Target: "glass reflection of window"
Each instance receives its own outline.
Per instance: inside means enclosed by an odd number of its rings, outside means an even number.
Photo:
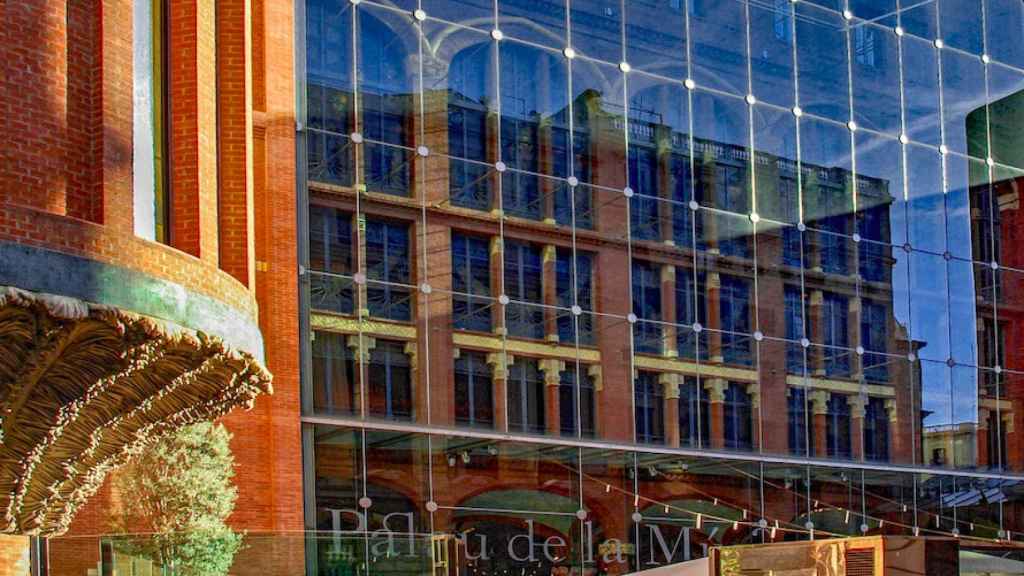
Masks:
[[[821,217],[811,224],[821,230],[817,235],[820,253],[820,265],[823,271],[830,273],[841,274],[848,274],[847,242],[845,236],[849,235],[850,210],[844,189],[820,184],[814,187],[816,189],[815,200],[819,203],[814,213]]]
[[[308,160],[308,175],[311,180],[351,186],[353,173],[351,149],[347,136],[352,130],[353,81],[352,76],[352,14],[343,0],[309,0],[306,5],[306,74],[307,87],[306,98],[308,130],[306,136]]]
[[[889,457],[889,418],[884,398],[868,398],[865,408],[864,429],[864,453],[866,460],[887,461]]]
[[[679,419],[680,439],[682,446],[697,447],[706,446],[709,442],[710,430],[709,393],[694,376],[686,376],[680,387],[679,408]]]
[[[486,147],[487,137],[488,99],[491,92],[487,79],[491,65],[489,55],[489,44],[482,43],[463,50],[452,59],[448,72],[449,83],[448,118],[448,154],[454,158],[449,164],[449,178],[450,198],[453,205],[489,211],[492,207],[491,185],[488,179],[488,166],[481,164],[489,161]]]
[[[580,364],[578,371],[576,365],[570,365],[560,374],[559,395],[560,427],[562,436],[576,436],[578,430],[581,437],[593,437],[595,433],[595,389],[593,379],[588,373],[588,366]]]
[[[689,205],[691,201],[695,200],[692,189],[690,157],[680,154],[672,154],[671,161],[672,221],[673,240],[676,246],[694,248],[694,231],[693,227],[694,219],[693,212]]]
[[[540,247],[525,243],[506,241],[504,251],[504,289],[511,302],[506,308],[506,322],[509,335],[517,337],[544,338],[544,312],[542,306],[542,259]]]
[[[830,376],[845,375],[850,375],[848,320],[848,301],[846,297],[830,293],[824,293],[822,313],[823,317],[824,333],[823,337],[826,374]]]
[[[559,341],[566,343],[575,343],[577,336],[580,344],[589,345],[594,344],[593,319],[593,295],[592,284],[593,254],[576,251],[575,256],[575,271],[573,265],[574,258],[572,249],[559,248],[556,253],[556,279],[557,305],[560,309],[557,322]],[[584,314],[573,316],[569,311],[573,305],[578,305]]]
[[[408,357],[404,351],[405,342],[386,341],[378,339],[370,355],[370,363],[366,366],[367,390],[367,411],[370,416],[398,420],[411,420],[413,414],[411,370]]]
[[[693,326],[696,322],[703,326],[707,326],[706,309],[705,278],[704,272],[695,274],[693,270],[685,268],[677,267],[675,276],[676,324]],[[677,348],[680,358],[693,359],[698,358],[698,353],[703,360],[708,357],[707,332],[703,331],[699,332],[680,326],[677,330]]]
[[[510,368],[508,384],[508,416],[510,429],[526,433],[541,434],[545,433],[545,383],[537,361],[533,359],[518,357]]]
[[[750,210],[747,189],[747,180],[748,176],[746,168],[720,164],[715,167],[714,176],[714,204],[717,208],[731,214],[716,214],[718,250],[724,255],[743,257],[749,257],[750,253],[747,222],[746,218]]]
[[[660,240],[660,230],[658,190],[657,181],[658,172],[657,151],[650,147],[639,145],[630,145],[628,158],[629,162],[629,184],[635,194],[630,201],[630,225],[631,235],[633,239],[655,241]]]
[[[724,417],[724,444],[727,449],[748,450],[752,447],[752,406],[751,399],[743,384],[731,382],[725,390]]]
[[[633,325],[634,335],[634,347],[637,352],[658,354],[662,351],[661,340],[662,329],[659,323],[662,319],[661,286],[660,267],[655,264],[634,259],[632,267],[632,296],[633,312],[640,321]]]
[[[465,426],[488,428],[493,426],[493,408],[492,375],[490,366],[486,363],[486,355],[482,353],[460,350],[460,355],[455,361],[454,384],[454,399],[456,424]]]
[[[313,399],[314,411],[330,414],[354,414],[360,412],[356,395],[356,367],[352,352],[346,344],[346,335],[328,332],[315,332],[312,344],[312,367]]]
[[[751,299],[749,281],[741,278],[722,275],[720,279],[720,324],[722,332],[721,339],[723,358],[727,364],[751,365],[753,361],[749,335],[751,328],[750,303]]]
[[[796,225],[800,221],[798,188],[795,178],[789,177],[780,177],[778,183],[779,201],[781,205],[781,215],[784,222],[791,224],[782,227],[783,254],[783,264],[790,266],[799,267],[803,265],[802,258],[802,248],[801,241],[802,235]]]
[[[311,273],[311,308],[347,314],[352,314],[354,307],[354,297],[351,276],[353,270],[352,247],[352,228],[351,215],[331,208],[312,205],[309,210],[309,262]]]
[[[808,412],[806,398],[806,390],[802,388],[789,388],[787,401],[788,411],[788,433],[790,453],[799,456],[808,456],[813,455],[813,436],[808,429]]]
[[[366,223],[366,274],[368,281],[366,293],[371,316],[397,320],[410,320],[411,316],[410,259],[409,230],[407,225],[368,219]]]
[[[986,439],[988,451],[988,460],[987,464],[990,469],[1005,469],[1007,464],[1007,424],[999,422],[1002,416],[999,410],[988,410]]]
[[[411,146],[410,127],[413,108],[413,88],[409,86],[408,73],[405,68],[406,50],[403,37],[378,20],[367,10],[358,10],[358,33],[360,57],[359,62],[359,101],[362,117],[361,129],[366,140],[364,147],[364,183],[368,190],[404,196],[409,194],[410,153],[407,148]]]
[[[826,423],[827,456],[837,458],[851,458],[851,424],[850,407],[846,397],[838,394],[832,394],[827,402]]]
[[[784,291],[785,311],[785,327],[787,372],[793,374],[803,374],[805,365],[804,348],[800,342],[805,336],[804,310],[802,292],[799,286],[786,286]]]
[[[886,352],[888,348],[887,336],[888,314],[888,307],[883,303],[866,300],[862,300],[861,307],[861,345],[866,351],[862,358],[862,371],[866,380],[876,382],[886,382],[888,378],[888,366],[887,357],[877,352]]]
[[[792,35],[790,7],[790,0],[774,0],[773,13],[773,18],[772,22],[774,35],[776,39],[787,44],[791,41]]]
[[[451,250],[452,254],[453,323],[455,328],[480,331],[490,331],[492,323],[491,319],[489,242],[485,239],[453,233]]]
[[[547,108],[539,91],[549,89],[546,83],[539,81],[538,70],[551,69],[551,55],[518,43],[506,42],[500,44],[501,146],[501,158],[504,163],[515,170],[504,173],[502,182],[503,208],[509,215],[538,220],[543,217],[543,203],[541,197],[540,182],[536,174],[541,171],[540,150],[542,112]],[[552,80],[557,84],[563,83],[564,79],[556,76]],[[565,85],[550,89],[566,91]]]
[[[859,261],[859,272],[865,280],[875,282],[887,282],[888,275],[887,271],[889,264],[887,260],[888,244],[890,240],[888,229],[889,208],[885,205],[859,209],[858,232],[865,241],[858,243]]]
[[[876,31],[873,27],[866,25],[861,25],[853,28],[854,34],[854,43],[855,61],[860,65],[871,68],[881,68],[879,60],[880,53],[876,54]]]
[[[658,380],[658,373],[641,371],[636,377],[634,386],[635,392],[635,419],[636,441],[640,443],[661,444],[665,441],[664,428],[664,414],[662,385]]]

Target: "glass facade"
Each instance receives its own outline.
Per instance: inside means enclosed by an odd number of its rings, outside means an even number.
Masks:
[[[860,534],[952,534],[981,539],[1019,539],[1024,522],[1024,359],[1024,277],[1022,188],[1024,184],[1024,6],[1017,0],[776,0],[497,1],[460,0],[305,0],[300,163],[305,197],[303,322],[310,334],[302,380],[308,528],[364,535],[364,539],[319,540],[311,561],[323,575],[345,569],[400,571],[403,555],[376,541],[375,530],[433,540],[430,553],[454,573],[615,574],[705,555],[708,546]]]

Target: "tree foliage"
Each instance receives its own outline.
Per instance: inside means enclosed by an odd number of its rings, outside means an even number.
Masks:
[[[175,576],[218,576],[228,573],[243,536],[234,532],[225,522],[233,510],[238,492],[232,483],[234,459],[229,444],[231,436],[221,424],[201,423],[186,427],[166,437],[135,458],[116,475],[115,486],[122,498],[121,513],[117,515],[115,530],[124,533],[148,533],[144,537],[126,539],[117,546],[122,552],[149,558]]]

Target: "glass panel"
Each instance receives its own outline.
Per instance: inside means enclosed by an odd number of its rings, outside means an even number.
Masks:
[[[682,0],[671,0],[667,2],[648,3],[624,2],[626,13],[625,24],[626,60],[634,70],[640,70],[668,78],[681,79],[687,76],[686,2]]]
[[[689,0],[692,62],[692,78],[699,86],[743,96],[749,92],[747,54],[745,43],[735,41],[746,36],[746,12],[744,3],[734,1],[722,2],[715,0]]]
[[[901,131],[900,102],[900,68],[897,37],[888,29],[868,23],[861,23],[850,30],[850,37],[852,65],[853,118],[860,127],[896,135]]]
[[[796,28],[799,96],[799,104],[804,111],[837,121],[844,122],[850,120],[848,61],[845,26],[841,15],[823,10],[806,3],[798,3],[796,7]]]
[[[793,107],[795,92],[795,86],[793,74],[794,52],[794,4],[783,0],[773,0],[763,4],[753,4],[749,5],[751,57],[751,75],[752,93],[761,101],[785,107]]]

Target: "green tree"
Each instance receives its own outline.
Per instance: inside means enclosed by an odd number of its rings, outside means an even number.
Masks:
[[[238,491],[232,483],[234,459],[229,446],[231,435],[221,424],[201,423],[186,427],[164,438],[135,458],[118,472],[114,482],[121,496],[122,505],[114,529],[123,533],[148,533],[144,537],[124,539],[117,546],[121,552],[150,559],[174,576],[219,576],[227,573],[244,537],[234,531],[224,522],[233,511]]]

